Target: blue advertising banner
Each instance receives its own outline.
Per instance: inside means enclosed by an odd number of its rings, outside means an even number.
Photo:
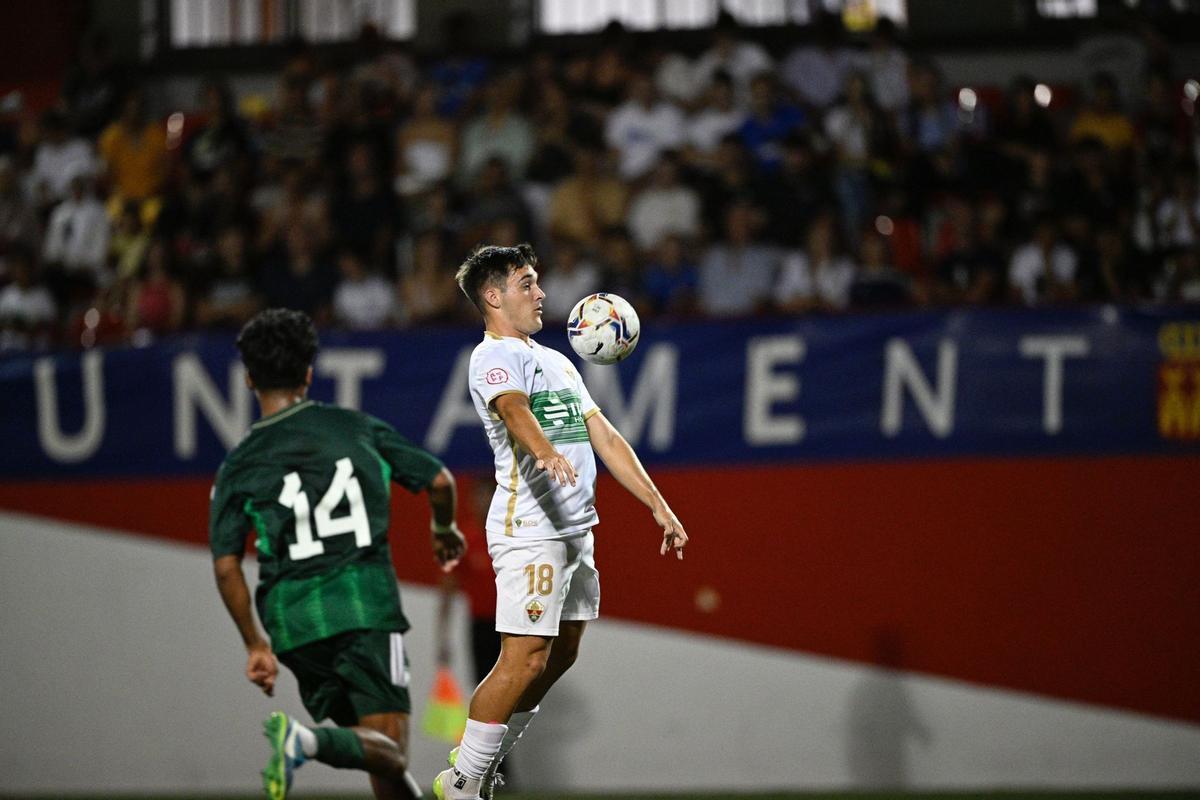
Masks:
[[[1108,306],[1078,310],[921,312],[849,317],[649,325],[635,354],[617,366],[580,365],[583,376],[598,404],[650,464],[689,465],[945,457],[1139,453],[1178,454],[1200,451],[1200,312],[1131,310]],[[258,414],[230,336],[196,335],[166,340],[148,347],[0,358],[0,477],[15,479],[211,474]],[[479,329],[433,329],[369,334],[323,333],[312,397],[367,411],[387,420],[456,468],[487,468],[492,461],[467,391],[467,366]],[[537,337],[542,344],[569,352],[564,330],[549,329]]]

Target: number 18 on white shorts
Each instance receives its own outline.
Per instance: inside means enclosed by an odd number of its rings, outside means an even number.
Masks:
[[[553,637],[558,635],[560,621],[586,621],[598,618],[600,596],[599,575],[594,562],[594,537],[591,530],[565,539],[535,540],[489,535],[488,546],[496,577],[497,596],[496,631],[504,633]]]

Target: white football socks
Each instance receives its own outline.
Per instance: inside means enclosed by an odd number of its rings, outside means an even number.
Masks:
[[[316,756],[318,748],[318,741],[314,732],[305,726],[293,720],[297,737],[302,751],[305,757],[312,758]]]
[[[507,724],[507,730],[500,744],[498,751],[492,764],[492,770],[495,771],[503,760],[509,753],[523,734],[526,728],[540,709],[539,705],[530,710],[522,712],[513,712]]]
[[[456,761],[455,768],[461,774],[474,779],[482,778],[495,757],[508,729],[507,725],[496,723],[486,723],[468,718]]]

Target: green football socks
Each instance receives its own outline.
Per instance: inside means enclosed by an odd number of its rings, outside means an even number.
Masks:
[[[337,768],[366,769],[365,757],[361,741],[355,732],[349,728],[327,727],[318,727],[314,729],[317,740],[316,760]]]

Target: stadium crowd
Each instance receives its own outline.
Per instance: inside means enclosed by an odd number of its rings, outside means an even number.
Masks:
[[[907,50],[886,20],[866,40],[848,40],[836,20],[824,20],[802,44],[776,53],[724,17],[702,47],[688,53],[611,28],[585,48],[557,51],[553,41],[508,60],[478,54],[455,39],[448,52],[420,60],[364,30],[353,63],[330,66],[316,48],[293,46],[271,102],[236,96],[221,77],[205,81],[191,109],[150,114],[147,89],[114,61],[101,37],[86,38],[54,108],[17,126],[0,156],[0,350],[146,341],[177,330],[235,328],[266,305],[303,309],[325,326],[365,329],[474,320],[451,279],[456,266],[475,244],[533,241],[541,254],[547,318],[564,320],[575,300],[597,289],[623,294],[647,317],[693,318],[822,313],[915,306],[1200,301],[1197,83],[1175,73],[1164,48],[1149,48],[1144,75],[1096,73],[1084,87],[1047,86],[1031,76],[1002,87],[950,86],[934,62]]]

